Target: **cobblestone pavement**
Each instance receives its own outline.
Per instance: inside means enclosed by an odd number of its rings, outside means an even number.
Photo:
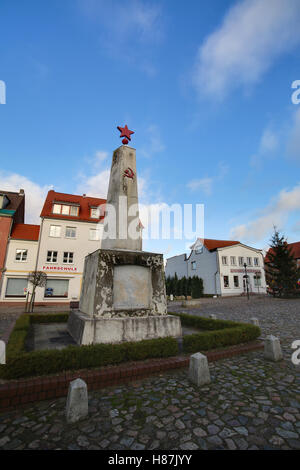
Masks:
[[[243,299],[223,299],[223,313],[221,313],[222,303],[218,298],[216,304],[208,303],[205,316],[215,312],[222,318],[247,319],[247,315],[258,317],[263,327],[264,334],[271,333],[281,336],[284,355],[284,360],[277,363],[265,361],[261,350],[210,364],[212,383],[199,389],[188,381],[187,370],[172,371],[118,387],[111,387],[89,394],[89,417],[79,423],[68,425],[64,418],[66,398],[42,402],[0,414],[0,449],[109,449],[113,450],[130,449],[134,450],[145,449],[187,450],[200,449],[300,449],[300,366],[292,365],[290,342],[300,338],[299,301],[282,301],[275,299],[257,299],[240,314]],[[233,306],[235,302],[239,310],[235,312]]]

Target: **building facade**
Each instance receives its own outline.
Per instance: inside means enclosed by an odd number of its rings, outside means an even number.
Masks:
[[[0,288],[1,290],[2,276],[4,271],[5,271],[8,243],[13,227],[15,223],[24,223],[25,197],[24,190],[20,189],[19,193],[15,192],[4,191],[0,190]]]
[[[10,302],[24,301],[27,287],[30,291],[31,286],[27,284],[28,272],[36,270],[45,272],[47,276],[46,287],[37,287],[35,301],[40,304],[65,303],[79,300],[85,256],[101,247],[104,213],[103,206],[106,201],[102,199],[60,193],[50,190],[47,196],[41,214],[41,226],[29,226],[25,224],[16,227],[16,231],[12,233],[9,243],[9,255],[7,259],[7,269],[1,292],[1,301]],[[22,288],[25,295],[21,296]],[[98,206],[102,206],[101,211]],[[38,227],[39,231],[36,237]]]
[[[261,250],[244,245],[237,241],[232,241],[205,239],[201,242],[199,239],[191,248],[191,252],[188,257],[184,254],[167,259],[166,268],[166,276],[174,276],[176,272],[177,278],[197,276],[203,278],[204,293],[213,295],[226,296],[240,295],[247,292],[247,282],[248,284],[248,292],[258,294],[266,293],[266,286],[263,255]]]

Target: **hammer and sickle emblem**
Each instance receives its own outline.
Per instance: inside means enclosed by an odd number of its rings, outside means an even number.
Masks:
[[[132,169],[128,167],[124,172],[123,176],[132,179],[134,178],[134,173]]]

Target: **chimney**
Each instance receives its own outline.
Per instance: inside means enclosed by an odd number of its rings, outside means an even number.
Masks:
[[[22,196],[24,195],[24,189],[20,189],[19,191],[19,195]]]
[[[86,197],[86,194],[84,192],[83,197]]]

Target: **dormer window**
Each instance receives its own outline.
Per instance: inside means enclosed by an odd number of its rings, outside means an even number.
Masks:
[[[100,213],[99,208],[91,208],[91,210],[90,217],[93,218],[97,218],[97,220],[100,216]]]
[[[53,206],[53,213],[56,214],[72,216],[78,216],[78,206],[69,205],[65,204],[60,204],[54,203]]]

